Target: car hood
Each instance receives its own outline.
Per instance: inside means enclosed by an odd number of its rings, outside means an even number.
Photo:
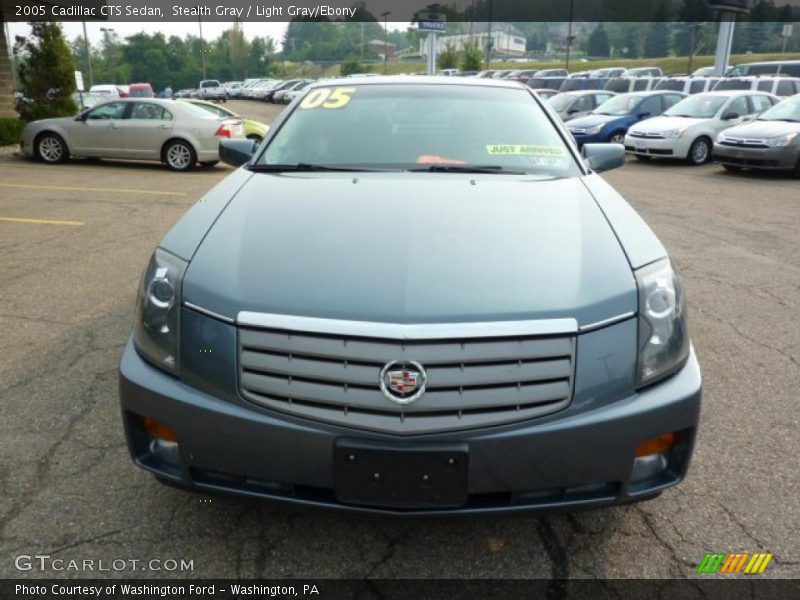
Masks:
[[[800,132],[800,123],[795,123],[784,121],[760,121],[756,120],[745,124],[730,128],[725,131],[725,136],[755,138],[761,138],[766,139],[783,136],[791,133]]]
[[[194,254],[183,281],[184,301],[232,319],[242,311],[396,323],[454,322],[574,317],[582,326],[636,310],[637,294],[633,274],[618,240],[582,179],[538,180],[531,177],[404,173],[370,174],[256,174],[244,184],[213,225]]]
[[[590,114],[570,121],[568,127],[571,128],[590,128],[602,124],[606,124],[619,119],[624,119],[626,115],[619,116]]]
[[[682,117],[676,117],[660,116],[647,119],[633,126],[636,131],[649,132],[662,132],[674,129],[681,129],[691,127],[698,124],[706,122],[708,119]]]

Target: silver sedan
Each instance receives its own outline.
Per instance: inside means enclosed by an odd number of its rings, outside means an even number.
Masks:
[[[218,117],[190,104],[158,99],[116,99],[96,106],[74,117],[47,119],[31,122],[25,127],[22,137],[22,149],[25,155],[51,164],[66,161],[69,157],[112,158],[161,161],[175,171],[188,171],[197,165],[212,166],[219,161],[219,140],[226,138],[244,138],[242,120]]]

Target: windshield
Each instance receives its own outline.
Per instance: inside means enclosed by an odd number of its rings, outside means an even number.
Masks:
[[[628,114],[634,110],[637,105],[641,102],[642,96],[626,95],[621,95],[610,99],[598,107],[593,114],[619,116],[623,116]]]
[[[548,99],[548,102],[553,109],[558,112],[565,110],[575,99],[575,96],[571,94],[562,93],[554,96]]]
[[[260,157],[257,165],[308,165],[371,170],[465,170],[472,166],[498,172],[530,172],[559,177],[579,175],[580,171],[561,136],[529,92],[523,89],[459,85],[413,84],[368,84],[360,85],[319,87],[312,90],[291,114]]]
[[[791,97],[777,104],[760,115],[759,120],[783,120],[796,122],[800,122],[800,97]]]
[[[728,99],[728,97],[708,94],[698,94],[686,98],[680,101],[663,113],[667,116],[674,116],[696,118],[712,118]]]

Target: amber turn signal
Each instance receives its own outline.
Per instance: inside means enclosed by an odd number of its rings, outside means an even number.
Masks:
[[[667,433],[647,440],[637,446],[635,456],[638,457],[642,457],[656,454],[660,454],[665,452],[675,445],[676,439],[676,435],[673,433]]]
[[[144,417],[144,426],[147,432],[154,438],[172,442],[178,442],[178,437],[177,433],[174,429],[167,425],[160,423],[151,417]]]

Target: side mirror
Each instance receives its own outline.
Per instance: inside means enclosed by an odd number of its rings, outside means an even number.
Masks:
[[[582,154],[585,164],[592,170],[599,173],[620,167],[625,164],[625,152],[624,147],[620,144],[605,143],[595,144],[589,143],[582,146]]]
[[[254,155],[259,144],[253,140],[245,139],[228,139],[220,141],[219,150],[220,159],[225,163],[235,167],[241,166],[249,162]]]
[[[640,113],[637,115],[638,119],[643,119],[651,116],[651,113],[649,112],[642,112],[644,113]]]
[[[726,112],[726,113],[722,115],[721,119],[725,121],[730,120],[738,119],[740,116],[738,113],[734,112]]]

